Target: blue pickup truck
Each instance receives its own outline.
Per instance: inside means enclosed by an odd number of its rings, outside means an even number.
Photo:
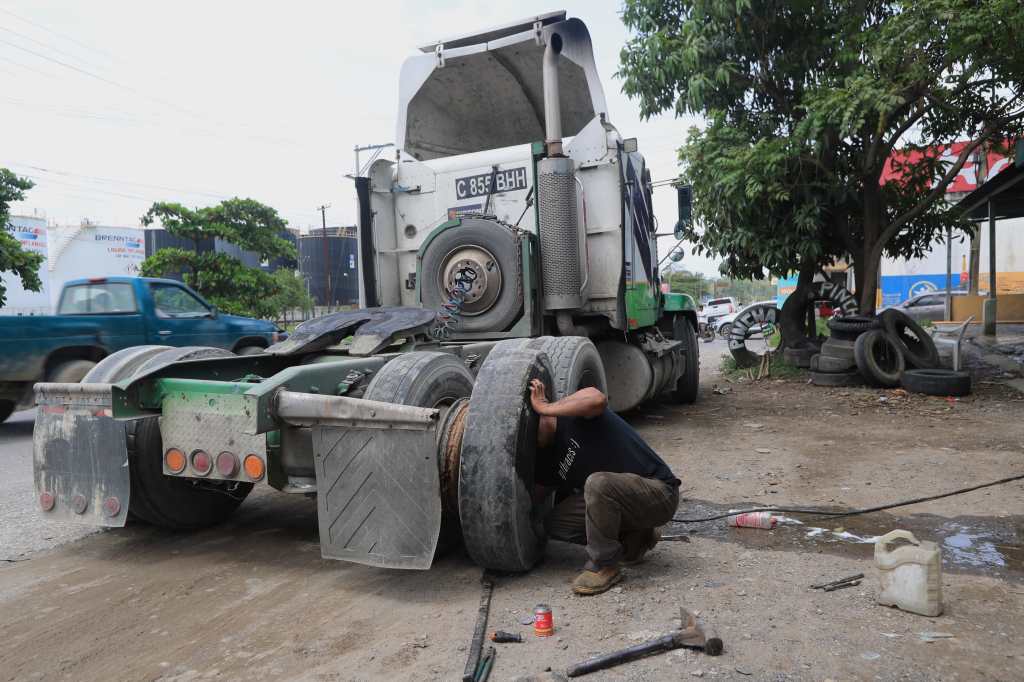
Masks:
[[[55,316],[0,316],[0,424],[15,410],[32,406],[32,385],[38,381],[77,382],[98,362],[109,354],[128,347],[149,344],[172,346],[209,346],[223,348],[242,355],[260,352],[281,338],[280,330],[271,322],[223,314],[181,282],[163,279],[126,277],[110,277],[69,281],[63,288]]]

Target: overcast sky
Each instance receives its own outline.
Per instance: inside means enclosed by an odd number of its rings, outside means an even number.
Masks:
[[[353,224],[356,216],[354,190],[344,174],[353,172],[355,145],[393,141],[400,64],[421,44],[559,8],[585,21],[590,29],[611,119],[625,137],[636,136],[656,180],[676,176],[676,150],[694,121],[665,116],[643,123],[613,76],[627,33],[620,19],[619,0],[483,2],[453,0],[354,2],[190,0],[160,3],[114,0],[0,0],[0,154],[0,164],[37,181],[27,200],[13,206],[15,213],[39,212],[58,224],[78,224],[84,217],[99,224],[133,226],[154,200],[170,200],[200,207],[233,196],[251,197],[274,207],[295,227],[320,226],[319,205],[328,203],[327,224]],[[675,199],[670,187],[655,191],[655,211],[664,232],[675,222]],[[712,274],[716,266],[687,250],[683,266]],[[674,242],[662,239],[663,253]]]

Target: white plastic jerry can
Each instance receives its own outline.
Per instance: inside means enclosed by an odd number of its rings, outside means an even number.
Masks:
[[[917,540],[911,532],[904,530],[893,530],[877,540],[875,544],[875,561],[880,574],[881,592],[878,599],[878,603],[927,616],[939,616],[942,611],[942,576],[940,551],[935,542]],[[912,543],[890,549],[890,545],[897,539],[904,539]]]

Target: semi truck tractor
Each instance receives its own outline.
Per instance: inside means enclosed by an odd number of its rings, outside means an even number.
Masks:
[[[377,160],[355,182],[359,205],[361,308],[309,320],[259,355],[237,356],[219,348],[142,346],[116,352],[100,362],[80,384],[40,383],[34,389],[39,408],[34,437],[35,487],[43,516],[120,527],[130,518],[181,530],[209,525],[228,517],[256,485],[287,493],[316,495],[322,556],[384,567],[427,569],[438,551],[460,542],[484,568],[525,571],[537,561],[544,544],[543,519],[553,500],[534,496],[537,418],[527,400],[529,381],[540,378],[554,399],[591,385],[608,393],[611,408],[622,412],[658,398],[687,404],[697,398],[698,371],[696,306],[688,296],[661,292],[649,172],[634,140],[622,138],[608,116],[588,30],[581,20],[557,12],[425,45],[401,67],[395,157]]]

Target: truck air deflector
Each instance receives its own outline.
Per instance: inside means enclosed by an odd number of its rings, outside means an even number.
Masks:
[[[544,121],[542,61],[546,43],[555,32],[563,40],[559,70],[562,129],[564,136],[574,136],[595,116],[608,114],[603,91],[597,74],[589,32],[582,21],[575,18],[542,25],[539,44],[530,21],[527,30],[510,34],[511,29],[523,26],[525,22],[471,36],[456,38],[453,43],[436,42],[433,53],[411,57],[403,64],[400,83],[399,108],[396,136],[400,148],[417,159],[423,160],[529,143],[544,137]]]

